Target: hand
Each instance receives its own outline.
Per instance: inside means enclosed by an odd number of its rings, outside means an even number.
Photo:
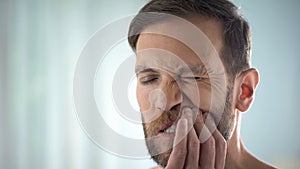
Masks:
[[[197,113],[196,121],[193,126],[193,117],[195,113],[189,108],[184,108],[183,113],[177,124],[177,127],[174,140],[174,145],[173,150],[170,156],[166,168],[167,169],[223,169],[225,164],[226,151],[227,147],[226,141],[220,133],[216,128],[212,119],[208,118],[206,123],[207,125],[204,124],[204,119],[201,113]],[[215,129],[211,135],[210,129]]]

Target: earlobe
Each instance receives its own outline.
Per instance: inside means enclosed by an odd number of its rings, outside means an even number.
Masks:
[[[259,75],[257,70],[253,68],[247,70],[242,72],[238,78],[240,78],[239,84],[239,88],[238,93],[237,103],[236,107],[242,112],[243,112],[247,111],[250,107],[254,98],[254,93],[259,81]]]

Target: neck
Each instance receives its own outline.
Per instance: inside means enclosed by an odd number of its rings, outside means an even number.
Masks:
[[[240,136],[241,121],[242,117],[242,113],[240,112],[236,112],[236,120],[235,128],[234,132],[232,136],[227,142],[227,152],[225,164],[225,169],[239,169],[244,168],[242,169],[253,168],[273,168],[273,167],[259,160],[249,153],[243,144],[242,140]]]
[[[241,168],[243,162],[242,162],[246,152],[240,136],[241,120],[241,116],[242,116],[240,112],[235,112],[237,116],[236,115],[235,123],[235,127],[234,132],[230,139],[227,142],[227,151],[226,160],[226,164],[225,168],[232,169],[237,168]]]

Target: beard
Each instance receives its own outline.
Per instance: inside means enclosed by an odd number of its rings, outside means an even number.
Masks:
[[[164,111],[160,117],[148,123],[143,123],[144,134],[146,139],[146,145],[148,149],[149,154],[150,154],[152,159],[159,165],[166,168],[173,146],[173,139],[169,138],[161,138],[157,137],[160,129],[164,124],[174,121],[179,118],[180,112],[180,105],[176,105],[169,111]],[[233,86],[230,85],[227,90],[225,103],[223,112],[220,120],[217,126],[217,128],[224,138],[227,141],[232,135],[235,125],[235,114],[232,106]]]
[[[161,115],[160,117],[149,123],[144,123],[143,121],[144,136],[145,134],[146,144],[149,154],[150,154],[152,159],[159,165],[163,167],[165,167],[166,166],[170,155],[172,151],[173,143],[173,139],[169,138],[162,138],[157,136],[159,133],[161,127],[166,124],[170,122],[175,121],[179,118],[180,110],[180,105],[177,105],[174,107],[169,111],[164,111]],[[144,117],[143,120],[144,122]]]

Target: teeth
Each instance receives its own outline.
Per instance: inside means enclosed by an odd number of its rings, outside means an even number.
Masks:
[[[168,128],[163,131],[166,133],[174,133],[176,128],[176,125],[174,124]]]

